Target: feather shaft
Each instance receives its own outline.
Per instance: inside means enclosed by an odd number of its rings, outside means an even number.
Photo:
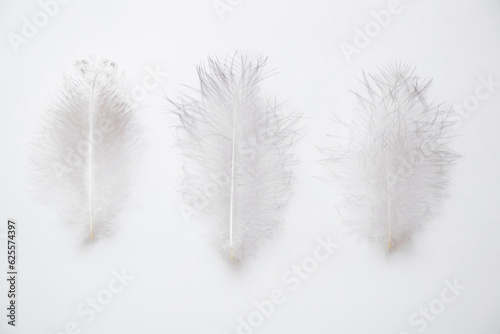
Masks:
[[[234,260],[233,245],[233,226],[234,204],[234,192],[235,170],[235,165],[236,143],[236,137],[237,115],[237,106],[233,112],[233,124],[232,141],[231,164],[230,188],[230,211],[229,226],[230,232],[229,230],[230,246],[230,258]]]
[[[91,88],[91,92],[89,108],[89,137],[90,139],[88,147],[88,156],[89,160],[88,165],[88,188],[89,186],[88,193],[89,217],[90,235],[91,239],[94,239],[93,219],[92,208],[92,166],[93,152],[92,148],[93,144],[92,142],[93,134],[93,120],[94,106],[94,102],[95,82],[97,78],[97,72],[93,80]]]
[[[178,146],[187,158],[185,175],[181,188],[185,203],[192,208],[196,218],[205,223],[209,229],[209,234],[224,255],[231,259],[238,260],[253,253],[257,245],[270,236],[273,230],[282,220],[280,212],[286,205],[291,194],[292,168],[296,161],[289,151],[297,132],[293,129],[297,118],[294,114],[283,115],[272,100],[266,101],[261,95],[258,84],[263,78],[262,71],[266,60],[262,58],[251,59],[244,55],[237,54],[222,61],[210,58],[207,66],[198,67],[200,82],[200,97],[187,97],[188,102],[177,103],[170,101],[176,106],[180,124],[176,131]]]
[[[83,60],[77,61],[63,78],[63,82],[55,98],[46,110],[42,131],[33,150],[34,173],[40,192],[50,204],[57,207],[62,219],[78,227],[83,239],[87,241],[110,234],[113,220],[120,209],[122,200],[126,197],[126,188],[130,181],[133,154],[138,144],[141,132],[138,127],[121,81],[122,75],[115,64],[107,60],[90,57]]]
[[[390,250],[409,239],[414,232],[421,230],[425,223],[431,219],[445,193],[445,189],[448,183],[448,171],[459,156],[449,148],[449,136],[453,123],[447,120],[449,112],[431,104],[425,99],[430,82],[416,76],[412,67],[397,64],[385,66],[379,73],[371,75],[363,75],[363,82],[366,88],[366,95],[356,93],[359,104],[349,124],[337,122],[347,127],[349,135],[345,142],[339,141],[339,147],[332,150],[326,164],[331,168],[343,189],[344,199],[343,208],[348,214],[347,220],[354,231]]]

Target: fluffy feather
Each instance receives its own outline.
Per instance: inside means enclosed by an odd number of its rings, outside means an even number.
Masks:
[[[42,195],[50,200],[65,222],[75,225],[83,241],[105,236],[111,232],[115,216],[119,210],[125,195],[129,179],[131,155],[139,136],[138,128],[123,88],[120,83],[122,76],[116,65],[112,62],[91,57],[76,62],[64,77],[61,86],[48,107],[44,116],[41,136],[36,143],[33,155],[35,175]]]
[[[449,167],[456,161],[457,155],[448,148],[448,141],[452,123],[446,120],[449,112],[427,102],[425,97],[430,81],[420,79],[414,73],[414,69],[408,66],[389,65],[374,75],[364,76],[364,82],[367,91],[365,95],[357,94],[359,106],[355,111],[350,124],[346,126],[350,133],[347,144],[341,144],[341,148],[333,150],[327,163],[333,170],[343,186],[348,215],[346,220],[357,233],[390,249],[409,239],[414,232],[421,229],[431,218],[432,213],[439,205],[447,184]]]
[[[186,172],[181,188],[184,201],[209,228],[210,236],[226,258],[239,259],[252,254],[262,239],[270,236],[277,225],[282,222],[281,211],[287,203],[291,194],[293,156],[288,152],[297,134],[293,128],[297,118],[294,114],[285,115],[280,112],[274,101],[262,99],[258,84],[264,78],[263,71],[265,60],[237,54],[222,61],[213,58],[208,60],[208,66],[198,66],[200,85],[199,97],[193,98],[188,97],[179,103],[172,102],[177,108],[176,113],[181,121],[176,133],[178,145],[188,161]]]

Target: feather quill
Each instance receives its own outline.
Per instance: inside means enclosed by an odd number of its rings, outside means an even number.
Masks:
[[[414,67],[397,64],[387,66],[374,75],[364,76],[363,82],[366,87],[366,94],[357,94],[359,105],[355,111],[350,124],[344,124],[350,134],[346,143],[340,143],[340,147],[329,151],[330,157],[326,162],[340,181],[343,189],[345,201],[343,206],[348,213],[346,220],[356,233],[382,245],[389,250],[409,239],[413,233],[421,229],[431,218],[445,193],[450,166],[455,162],[458,156],[449,147],[449,133],[453,125],[447,118],[450,112],[428,102],[425,97],[431,81],[421,79],[414,74]]]
[[[115,217],[125,197],[129,181],[132,153],[136,147],[140,132],[121,82],[122,74],[114,62],[93,57],[77,61],[65,75],[43,118],[43,126],[32,156],[36,180],[42,193],[59,212],[61,219],[76,226],[81,238],[85,241],[101,238],[111,233]]]
[[[283,220],[281,212],[290,199],[293,176],[292,168],[296,161],[290,150],[298,133],[294,128],[297,118],[294,113],[284,114],[273,100],[266,100],[261,95],[259,85],[264,76],[263,69],[266,61],[263,57],[253,58],[238,53],[222,61],[215,58],[208,58],[208,66],[198,66],[198,73],[201,87],[197,98],[186,97],[179,103],[171,101],[175,106],[180,122],[176,132],[177,144],[187,159],[186,174],[180,188],[184,202],[209,228],[210,236],[225,257],[238,260],[254,253],[256,248]]]

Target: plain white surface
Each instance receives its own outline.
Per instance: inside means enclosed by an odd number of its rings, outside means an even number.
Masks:
[[[401,11],[349,64],[340,51],[341,42],[353,43],[355,27],[363,28],[372,19],[371,12],[387,8],[388,1],[303,1],[279,0],[227,1],[236,5],[221,21],[211,0],[195,1],[88,1],[71,0],[16,54],[9,43],[7,33],[20,33],[24,16],[30,18],[41,9],[37,1],[0,2],[1,91],[0,118],[1,191],[0,196],[1,268],[5,268],[5,227],[8,216],[19,220],[20,266],[18,328],[5,325],[6,283],[1,279],[0,333],[64,333],[66,324],[75,322],[82,333],[237,333],[238,317],[246,318],[256,310],[254,302],[267,299],[275,288],[284,292],[284,300],[254,333],[420,333],[409,321],[412,314],[430,306],[437,307],[447,280],[456,280],[467,288],[429,323],[424,333],[500,333],[500,196],[499,160],[500,87],[461,123],[452,147],[464,157],[452,171],[449,195],[441,210],[423,232],[417,234],[407,246],[388,256],[378,247],[345,234],[336,209],[333,185],[323,181],[327,174],[317,162],[322,157],[315,147],[328,145],[332,133],[331,112],[347,118],[357,102],[349,90],[358,88],[362,69],[369,72],[388,61],[401,60],[416,65],[418,75],[434,79],[429,95],[449,106],[462,103],[480,85],[479,76],[500,81],[500,3],[496,0],[455,1],[401,0]],[[226,55],[236,49],[247,49],[269,56],[269,68],[279,72],[264,83],[265,91],[303,113],[307,134],[296,149],[303,162],[297,169],[298,182],[285,224],[257,255],[236,268],[223,259],[205,239],[198,225],[189,222],[179,205],[179,197],[175,189],[182,174],[182,158],[173,146],[172,126],[174,119],[167,115],[165,95],[173,97],[186,89],[183,84],[198,87],[195,65],[212,55]],[[83,249],[71,237],[71,231],[51,212],[30,198],[27,190],[28,142],[56,80],[72,61],[94,53],[117,62],[130,77],[130,87],[140,84],[151,66],[170,72],[159,88],[149,92],[136,113],[146,130],[140,174],[135,181],[126,209],[118,217],[114,237]],[[318,238],[330,236],[341,246],[293,291],[282,278],[292,266],[312,257]],[[123,268],[135,278],[89,323],[75,311],[81,303],[102,293],[113,277],[112,271]]]

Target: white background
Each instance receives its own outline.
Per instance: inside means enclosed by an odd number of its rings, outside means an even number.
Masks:
[[[428,95],[446,108],[462,103],[476,91],[480,76],[500,81],[500,2],[496,0],[453,1],[401,0],[400,12],[392,17],[390,23],[348,62],[339,48],[342,42],[353,44],[355,26],[362,29],[373,19],[371,12],[387,9],[388,1],[276,0],[243,0],[220,18],[211,0],[182,1],[74,0],[60,7],[59,12],[15,53],[7,34],[21,34],[23,16],[30,19],[41,10],[37,1],[14,1],[0,1],[0,147],[1,165],[0,182],[1,284],[0,333],[64,333],[66,323],[75,322],[82,333],[237,333],[238,317],[247,318],[255,309],[254,302],[267,299],[275,288],[284,292],[285,299],[255,332],[260,333],[417,333],[421,327],[410,324],[409,316],[439,299],[447,281],[457,281],[467,288],[429,324],[424,333],[500,333],[500,146],[500,86],[459,125],[452,147],[464,157],[452,170],[448,197],[433,220],[404,247],[389,255],[379,247],[346,234],[335,206],[334,185],[324,181],[330,177],[317,162],[322,156],[315,147],[331,144],[331,113],[348,118],[356,104],[351,89],[359,89],[362,70],[370,72],[389,61],[404,61],[417,66],[417,75],[434,79]],[[297,170],[298,183],[283,227],[252,257],[235,268],[208,243],[198,225],[189,221],[179,208],[179,196],[176,191],[184,161],[173,146],[173,119],[166,112],[169,107],[164,96],[173,97],[186,90],[183,84],[198,87],[195,66],[211,55],[229,55],[236,49],[250,50],[269,56],[268,66],[278,73],[266,80],[264,91],[303,113],[307,133],[296,149],[302,161]],[[42,206],[29,196],[27,177],[29,165],[27,146],[57,79],[72,62],[93,53],[118,63],[130,77],[130,86],[140,85],[150,66],[170,73],[156,90],[150,91],[136,113],[146,132],[140,173],[133,185],[126,207],[116,219],[116,235],[89,247],[81,247],[53,211]],[[8,217],[19,220],[19,288],[18,328],[6,326],[5,225]],[[300,265],[317,247],[317,238],[329,236],[341,246],[294,291],[281,278],[293,264]],[[112,271],[124,268],[134,278],[91,322],[76,313],[77,307],[106,288],[113,276]]]

